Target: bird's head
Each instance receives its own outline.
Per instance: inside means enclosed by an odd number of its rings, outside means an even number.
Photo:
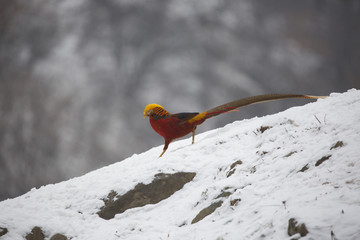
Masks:
[[[150,104],[146,106],[144,110],[144,118],[147,117],[154,116],[152,115],[165,116],[170,114],[161,106],[157,104]]]

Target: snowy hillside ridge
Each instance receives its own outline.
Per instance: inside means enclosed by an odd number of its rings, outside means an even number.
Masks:
[[[360,147],[360,91],[354,89],[341,94],[333,93],[330,97],[289,109],[273,115],[234,122],[223,127],[196,136],[194,146],[189,138],[172,143],[163,158],[158,158],[163,146],[157,147],[114,164],[67,181],[34,189],[20,197],[0,202],[0,240],[31,239],[113,240],[118,239],[197,239],[212,240],[253,239],[360,239]]]

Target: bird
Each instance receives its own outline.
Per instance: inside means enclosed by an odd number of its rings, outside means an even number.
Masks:
[[[150,104],[145,107],[144,112],[144,118],[149,117],[149,121],[154,131],[164,138],[165,141],[163,150],[159,157],[162,157],[168,148],[169,144],[174,140],[185,136],[192,133],[192,144],[194,144],[195,138],[195,133],[197,126],[201,124],[206,120],[212,117],[225,113],[236,110],[239,108],[249,105],[283,99],[295,98],[314,99],[326,98],[326,96],[316,96],[296,94],[263,94],[240,99],[212,108],[204,112],[184,112],[172,114],[167,111],[160,104]]]

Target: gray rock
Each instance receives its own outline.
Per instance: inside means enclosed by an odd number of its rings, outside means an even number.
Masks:
[[[308,231],[305,224],[304,223],[298,224],[296,220],[294,218],[290,218],[288,224],[288,235],[291,236],[295,235],[295,234],[299,233],[302,238],[308,234]]]
[[[155,175],[154,180],[149,184],[138,183],[135,188],[129,191],[123,195],[118,197],[114,201],[115,197],[112,190],[111,199],[104,201],[105,205],[97,214],[102,218],[108,220],[113,218],[117,214],[122,213],[128,209],[144,206],[148,204],[155,204],[169,197],[178,190],[182,189],[185,184],[189,182],[195,177],[196,173],[190,172],[180,172],[172,174],[166,174],[162,173]]]
[[[326,156],[325,156],[318,160],[315,164],[316,168],[318,166],[327,160],[332,156],[330,155]]]
[[[201,210],[197,215],[192,221],[191,224],[198,222],[207,216],[213,213],[216,209],[222,205],[223,201],[218,201],[214,203],[213,203],[209,206]]]
[[[31,233],[27,234],[25,238],[27,239],[25,240],[43,240],[45,239],[45,235],[43,233],[41,228],[36,226],[32,229]]]
[[[61,234],[56,234],[49,239],[51,240],[67,240],[69,239],[65,236]]]
[[[8,233],[8,229],[6,228],[0,227],[0,237],[3,236]]]

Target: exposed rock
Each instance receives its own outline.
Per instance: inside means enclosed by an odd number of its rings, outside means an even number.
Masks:
[[[302,238],[308,234],[308,231],[304,223],[298,224],[296,220],[294,218],[290,218],[292,219],[289,219],[288,228],[288,235],[291,236],[295,235],[295,234],[299,233]]]
[[[296,153],[296,151],[293,151],[284,156],[285,157],[289,157]]]
[[[260,155],[263,156],[269,153],[268,151],[262,151]]]
[[[228,171],[226,175],[227,178],[231,176],[235,171],[237,169],[232,169]]]
[[[227,197],[231,195],[232,193],[227,191],[223,191],[222,193],[218,195],[215,199]]]
[[[267,130],[271,128],[271,126],[261,126],[259,130],[262,134],[263,133]]]
[[[323,162],[327,160],[332,156],[330,155],[326,156],[325,156],[318,160],[315,164],[316,167],[323,163]]]
[[[230,168],[226,175],[226,177],[230,177],[235,171],[236,169],[234,168],[238,165],[241,165],[243,162],[240,160],[238,160],[231,164]]]
[[[304,172],[309,169],[308,164],[306,164],[303,168],[298,171],[299,172]]]
[[[107,197],[107,198],[102,199],[104,202],[105,206],[106,206],[114,202],[117,195],[117,192],[116,192],[112,190],[111,190]]]
[[[6,228],[0,227],[0,237],[3,236],[8,233],[8,229]]]
[[[51,240],[67,240],[69,239],[65,236],[61,234],[56,234],[49,239]]]
[[[330,149],[331,150],[337,148],[345,146],[343,145],[345,144],[341,141],[339,141],[335,143]]]
[[[32,229],[31,233],[27,234],[25,238],[27,239],[25,240],[44,240],[45,238],[45,236],[42,231],[41,228],[36,226]]]
[[[230,205],[233,206],[238,205],[236,204],[242,200],[239,198],[238,199],[234,199],[230,201]]]
[[[41,228],[37,226],[32,229],[31,233],[27,234],[25,238],[27,239],[25,240],[44,240],[45,238],[45,236]],[[67,240],[69,239],[65,236],[61,234],[55,234],[49,239],[52,240]],[[1,233],[0,231],[0,236],[2,236]],[[1,227],[0,229],[1,231]]]
[[[218,201],[201,210],[197,215],[192,221],[191,224],[198,222],[207,216],[213,213],[216,209],[222,205],[223,201]]]
[[[230,169],[233,169],[235,166],[240,165],[243,163],[241,160],[239,160],[233,163],[232,164],[230,167]]]
[[[185,184],[189,182],[195,177],[196,173],[190,172],[180,172],[172,174],[166,174],[162,173],[155,175],[154,180],[149,184],[138,183],[135,188],[120,196],[115,200],[113,200],[115,197],[111,200],[105,201],[105,206],[101,208],[98,214],[101,218],[108,220],[113,218],[117,214],[122,213],[128,209],[137,207],[141,207],[148,204],[155,204],[169,197],[178,190],[182,189]]]

